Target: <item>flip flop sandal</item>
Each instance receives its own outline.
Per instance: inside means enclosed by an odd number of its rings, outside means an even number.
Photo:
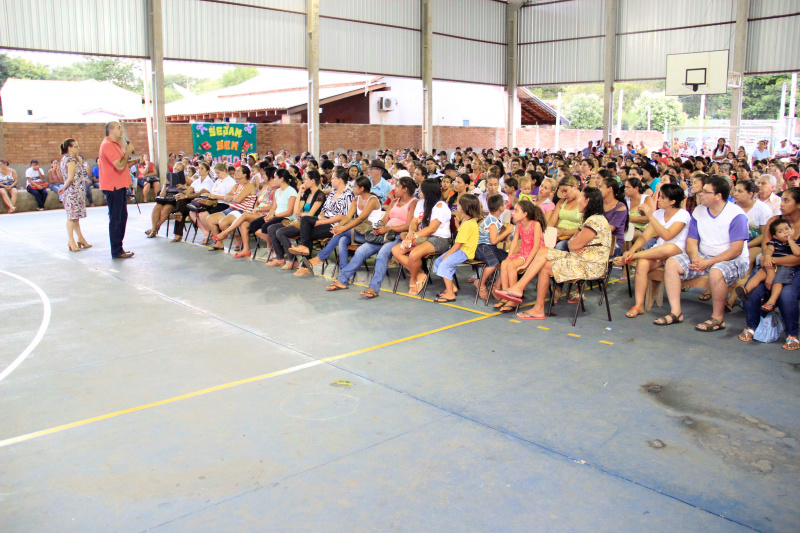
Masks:
[[[630,309],[626,314],[627,319],[628,318],[634,318],[640,315],[644,314],[644,310],[634,305]],[[632,315],[630,313],[634,312],[632,311],[636,311],[636,314]]]
[[[774,311],[775,307],[773,304],[769,303],[766,303],[761,306],[761,310],[766,312],[770,312]]]
[[[754,332],[751,328],[746,328],[743,332],[738,335],[738,339],[743,342],[753,342]]]
[[[794,351],[800,349],[800,343],[796,337],[788,336],[785,343],[782,347],[782,349],[790,351]]]
[[[524,320],[545,320],[545,316],[539,317],[531,316],[526,313],[523,315],[522,313],[518,313],[516,316],[517,319]]]
[[[293,275],[297,277],[302,277],[306,276],[311,273],[310,272],[306,267],[300,267]]]
[[[659,318],[654,321],[654,325],[661,326],[667,326],[675,324],[683,323],[683,314],[677,316],[670,312],[666,315]],[[666,322],[667,318],[671,318],[673,320],[670,322]]]
[[[713,332],[726,329],[725,323],[713,318],[711,318],[695,326],[695,330],[703,332]],[[701,328],[702,325],[705,325],[705,328]]]
[[[522,303],[522,298],[510,294],[504,290],[495,290],[494,292],[496,297],[509,301],[516,303]]]
[[[504,307],[507,307],[506,303],[509,301],[502,299],[498,302],[498,303],[493,306],[493,308],[499,310]]]
[[[456,301],[455,297],[451,299],[445,298],[441,296],[440,296],[433,302],[437,303],[451,303]]]
[[[506,306],[501,309],[500,310],[501,313],[511,313],[515,311],[515,307],[511,306]]]
[[[327,287],[326,286],[326,291],[331,292],[333,292],[341,290],[346,290],[350,288],[347,286],[339,286],[335,284],[332,284]]]
[[[703,293],[697,298],[701,301],[707,301],[711,299],[711,294],[709,293]]]
[[[182,240],[182,237],[174,237],[170,242],[174,243],[183,241]]]
[[[372,289],[370,288],[360,293],[361,296],[367,299],[371,299],[375,298],[379,296],[379,293],[376,292]]]

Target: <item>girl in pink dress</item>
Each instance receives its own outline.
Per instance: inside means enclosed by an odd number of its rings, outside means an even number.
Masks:
[[[514,208],[512,219],[516,226],[516,230],[509,249],[513,252],[508,258],[501,263],[500,287],[504,290],[516,283],[519,271],[524,271],[528,267],[540,248],[544,247],[544,230],[547,226],[542,210],[527,200],[520,200]],[[501,299],[494,307],[502,312],[512,312],[516,305],[507,300]],[[514,252],[519,242],[519,250]]]

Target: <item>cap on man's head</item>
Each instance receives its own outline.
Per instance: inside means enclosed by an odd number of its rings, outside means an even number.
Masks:
[[[796,171],[792,169],[785,173],[784,178],[787,181],[791,179],[795,179],[799,177],[800,177],[800,174]]]
[[[381,170],[386,170],[385,165],[383,161],[379,159],[374,159],[370,162],[369,167],[371,168],[373,167],[383,169]]]

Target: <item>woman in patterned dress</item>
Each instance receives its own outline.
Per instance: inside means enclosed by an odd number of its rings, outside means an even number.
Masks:
[[[84,181],[87,177],[85,170],[78,152],[78,143],[73,139],[66,139],[61,146],[62,158],[60,164],[61,175],[65,178],[63,187],[59,190],[59,194],[63,194],[63,203],[67,216],[68,248],[75,253],[83,248],[88,248],[92,246],[86,242],[81,232],[80,219],[86,217],[86,201],[84,185]],[[77,241],[73,238],[77,235]]]
[[[605,218],[602,195],[598,189],[586,187],[582,192],[579,202],[579,210],[583,215],[583,221],[577,232],[569,241],[569,251],[543,248],[537,254],[531,265],[520,280],[506,291],[497,291],[501,297],[514,302],[521,302],[523,292],[526,285],[538,274],[537,301],[531,311],[517,314],[517,318],[529,320],[541,320],[545,318],[544,308],[545,300],[551,276],[559,283],[576,279],[598,278],[605,272],[610,253],[612,237],[609,224]]]

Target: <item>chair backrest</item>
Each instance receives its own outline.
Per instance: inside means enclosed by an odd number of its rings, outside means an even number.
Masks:
[[[624,235],[624,242],[628,243],[629,242],[633,241],[633,240],[635,229],[634,225],[631,223],[629,223]]]
[[[557,228],[553,226],[548,226],[544,233],[544,239],[545,247],[553,249],[556,246],[558,233]]]

